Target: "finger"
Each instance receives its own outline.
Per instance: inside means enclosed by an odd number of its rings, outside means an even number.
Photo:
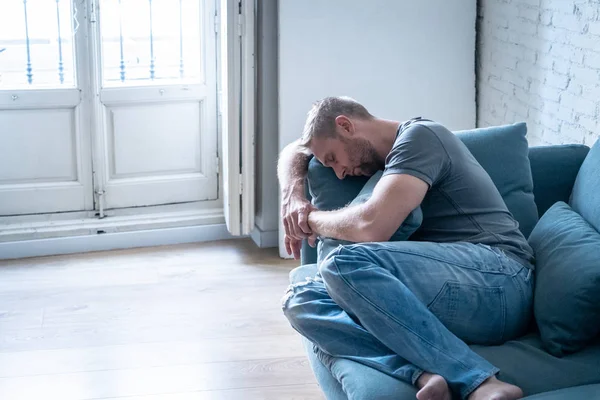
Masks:
[[[308,240],[309,245],[314,248],[316,244],[317,237],[314,235],[313,235],[309,237]]]
[[[300,259],[300,252],[302,241],[300,240],[295,240],[292,244],[292,249],[294,256],[294,257],[296,260]]]
[[[283,218],[283,222],[285,233],[286,236],[291,237],[291,233],[289,225],[288,218]]]
[[[286,251],[288,255],[292,255],[292,250],[289,237],[286,236],[284,240]]]
[[[293,220],[291,216],[289,216],[288,215],[287,220],[289,231],[289,235],[292,240],[297,240],[298,238],[296,234]]]
[[[293,222],[291,216],[287,216],[285,221],[287,229],[286,234],[290,237],[291,241],[296,240],[298,239],[295,233]]]
[[[310,235],[312,232],[308,224],[308,214],[309,213],[302,210],[298,212],[298,225],[304,234]]]
[[[291,231],[291,235],[294,239],[301,240],[307,236],[307,235],[302,232],[298,225],[297,220],[297,214],[292,214],[289,221],[288,222]]]

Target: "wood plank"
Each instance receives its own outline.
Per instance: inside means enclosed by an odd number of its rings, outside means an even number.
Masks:
[[[303,357],[304,353],[299,336],[294,333],[284,335],[259,336],[205,339],[201,341],[161,342],[87,347],[79,348],[65,348],[50,350],[9,352],[0,354],[0,378],[81,372],[166,366],[216,362],[225,362],[264,359],[273,359],[291,357]]]
[[[140,396],[136,396],[124,398],[105,398],[96,400],[201,400],[238,400],[242,399],[247,400],[318,400],[325,399],[317,384],[302,384],[300,385],[290,385],[274,386],[262,388],[252,388],[212,391],[163,394],[158,395]]]
[[[4,378],[0,378],[0,398],[13,400],[32,399],[43,399],[80,400],[107,397],[142,396],[169,393],[266,387],[276,385],[310,384],[315,382],[306,357],[296,357],[283,359],[257,360],[160,367],[156,367],[63,374],[57,374]]]
[[[279,259],[276,248],[264,252],[245,239],[220,242],[0,261],[0,399],[54,398],[68,400],[129,398],[138,400],[235,399],[323,399],[307,360],[299,337],[282,314],[280,301],[288,284],[288,273],[297,263]]]

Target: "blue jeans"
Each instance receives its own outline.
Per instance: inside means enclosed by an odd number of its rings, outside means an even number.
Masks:
[[[324,365],[330,364],[330,356],[349,359],[371,367],[398,379],[414,384],[423,371],[439,374],[446,379],[452,391],[465,398],[486,379],[496,374],[498,369],[468,348],[466,343],[492,345],[514,338],[525,332],[531,317],[533,290],[533,275],[530,268],[508,256],[501,250],[484,245],[465,243],[408,242],[366,243],[338,247],[324,260],[316,277],[290,287],[282,302],[284,312],[294,329],[314,343],[317,355]]]

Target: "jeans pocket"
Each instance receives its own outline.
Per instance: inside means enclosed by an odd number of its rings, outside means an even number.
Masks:
[[[504,288],[500,287],[486,287],[447,281],[427,308],[454,334],[468,344],[493,344],[502,343],[505,335],[506,303]]]

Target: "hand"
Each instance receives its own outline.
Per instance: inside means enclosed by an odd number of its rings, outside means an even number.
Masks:
[[[286,250],[289,256],[293,254],[294,259],[298,260],[299,258],[300,260],[300,253],[302,244],[302,240],[295,239],[290,237],[287,235],[285,235],[284,240]]]
[[[316,209],[307,199],[298,195],[292,195],[283,201],[281,212],[285,233],[290,239],[301,240],[307,238],[313,234],[308,224],[308,216],[311,211]]]

